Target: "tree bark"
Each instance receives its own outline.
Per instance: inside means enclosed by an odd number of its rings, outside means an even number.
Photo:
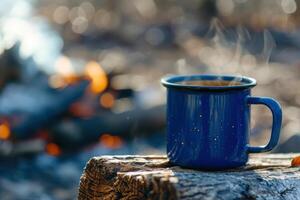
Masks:
[[[291,167],[291,161],[295,154],[260,154],[251,157],[247,166],[235,169],[223,171],[203,171],[188,169],[184,169],[170,164],[165,156],[105,156],[92,158],[87,164],[81,178],[78,197],[79,200],[88,199],[98,199],[109,200],[113,199],[130,200],[153,199],[187,199],[191,200],[202,199],[206,200],[211,199],[221,200],[234,199],[262,199],[266,200],[281,199],[297,200],[300,199],[300,168],[295,167]]]

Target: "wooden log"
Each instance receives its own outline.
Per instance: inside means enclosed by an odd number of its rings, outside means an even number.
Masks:
[[[107,133],[113,135],[117,135],[125,139],[133,139],[138,133],[140,137],[143,136],[159,132],[165,128],[165,106],[161,105],[145,109],[138,108],[120,113],[104,112],[87,119],[74,119],[64,120],[56,124],[53,128],[51,134],[51,138],[59,145],[65,150],[69,150],[70,151],[87,145],[96,142],[102,134]]]
[[[291,167],[291,161],[295,154],[261,154],[251,156],[248,166],[224,171],[203,171],[188,169],[184,169],[170,164],[165,156],[109,156],[95,157],[89,160],[81,177],[78,198],[79,200],[88,199],[101,199],[105,200],[116,199],[126,200],[157,199],[192,199],[190,200],[202,199],[206,200],[211,199],[221,200],[234,199],[262,199],[266,200],[281,199],[297,200],[300,199],[300,168],[296,167]]]

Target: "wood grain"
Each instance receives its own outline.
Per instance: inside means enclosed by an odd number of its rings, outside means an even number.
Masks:
[[[184,169],[170,164],[165,156],[105,156],[92,158],[87,164],[81,178],[78,197],[79,200],[88,199],[99,199],[107,200],[116,199],[125,200],[158,199],[202,199],[206,200],[211,199],[221,200],[232,199],[262,199],[266,200],[281,199],[297,200],[300,199],[300,168],[295,167],[291,167],[291,161],[295,154],[259,154],[251,157],[247,166],[241,168],[223,171],[203,171],[188,169]]]

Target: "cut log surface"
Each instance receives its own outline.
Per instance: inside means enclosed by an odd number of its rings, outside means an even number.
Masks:
[[[105,156],[92,158],[87,164],[81,178],[78,197],[79,200],[88,199],[98,199],[109,200],[114,199],[131,200],[154,199],[187,199],[196,200],[201,199],[208,200],[247,199],[251,200],[255,199],[268,200],[280,199],[285,200],[300,200],[300,168],[296,167],[291,167],[291,161],[295,154],[259,154],[251,157],[247,166],[241,168],[223,171],[205,171],[185,169],[170,164],[165,156]]]

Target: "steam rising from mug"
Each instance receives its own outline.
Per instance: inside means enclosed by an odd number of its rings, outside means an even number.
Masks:
[[[193,73],[209,73],[222,75],[227,74],[232,74],[239,78],[233,81],[240,81],[242,75],[253,76],[253,71],[255,71],[259,62],[259,67],[265,67],[268,76],[269,70],[268,65],[272,50],[275,46],[275,43],[271,34],[268,30],[264,30],[262,35],[263,39],[261,44],[254,40],[253,35],[246,29],[239,26],[238,28],[234,29],[225,28],[218,19],[213,19],[205,38],[209,38],[207,42],[205,40],[204,45],[198,46],[198,56],[201,68],[197,70],[193,69]],[[178,59],[177,63],[178,69],[187,68],[186,61],[185,59]],[[250,53],[249,48],[255,45],[259,45],[255,47],[255,53]],[[184,70],[179,70],[179,74],[185,74],[190,70],[186,69]],[[205,70],[203,70],[203,66],[206,66]]]

